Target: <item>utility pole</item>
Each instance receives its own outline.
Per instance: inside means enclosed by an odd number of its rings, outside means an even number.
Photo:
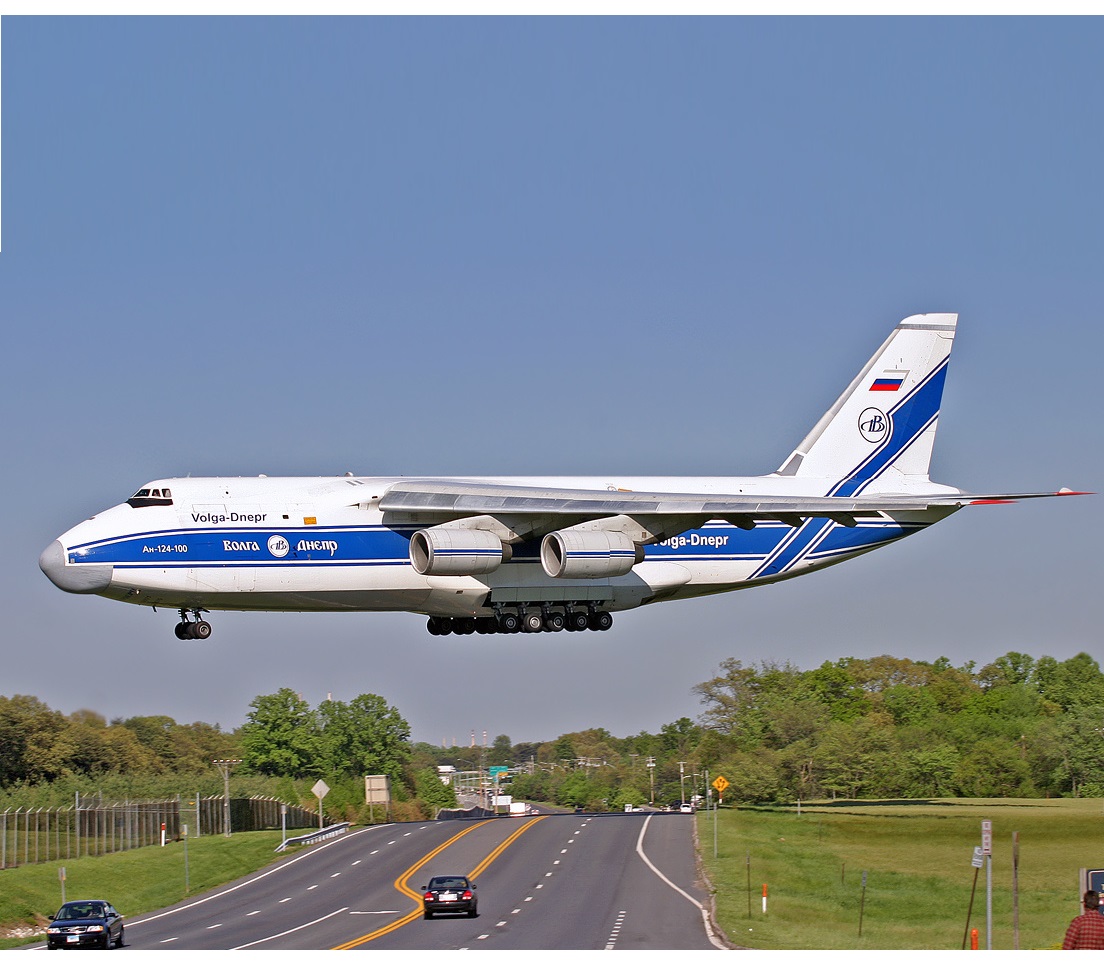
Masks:
[[[232,767],[242,763],[240,759],[218,759],[211,761],[215,766],[219,767],[222,772],[224,780],[224,801],[223,806],[224,828],[224,835],[228,837],[231,835],[230,804],[229,778]]]

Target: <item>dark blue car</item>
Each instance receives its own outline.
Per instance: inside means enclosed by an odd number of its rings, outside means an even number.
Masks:
[[[47,948],[51,950],[81,947],[92,947],[107,949],[113,944],[117,947],[124,947],[124,918],[105,900],[79,900],[65,903],[50,919],[51,923],[47,931]]]

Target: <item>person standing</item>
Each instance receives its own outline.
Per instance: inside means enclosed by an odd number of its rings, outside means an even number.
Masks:
[[[1099,912],[1100,895],[1097,891],[1089,890],[1083,896],[1084,913],[1072,920],[1067,930],[1062,946],[1063,950],[1078,950],[1091,949],[1104,950],[1104,916]]]

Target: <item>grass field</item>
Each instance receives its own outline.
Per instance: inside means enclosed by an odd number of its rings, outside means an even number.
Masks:
[[[992,946],[995,951],[1017,947],[1016,912],[1019,950],[1059,949],[1069,921],[1080,911],[1078,883],[1080,868],[1104,868],[1104,807],[1099,799],[974,801],[950,799],[926,802],[838,802],[768,809],[720,809],[715,820],[711,811],[696,816],[703,867],[716,892],[717,920],[732,944],[756,949],[891,950],[896,949],[961,950],[967,930],[977,928],[980,950],[987,944],[986,869],[972,866],[974,848],[981,845],[982,820],[992,821]],[[762,912],[762,884],[767,883],[767,913]],[[1014,836],[1018,833],[1018,867],[1014,868]],[[971,889],[977,881],[971,913]]]

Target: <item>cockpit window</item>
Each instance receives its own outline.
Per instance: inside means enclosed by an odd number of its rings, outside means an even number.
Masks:
[[[127,502],[133,508],[157,506],[171,506],[173,502],[170,488],[140,488]]]

